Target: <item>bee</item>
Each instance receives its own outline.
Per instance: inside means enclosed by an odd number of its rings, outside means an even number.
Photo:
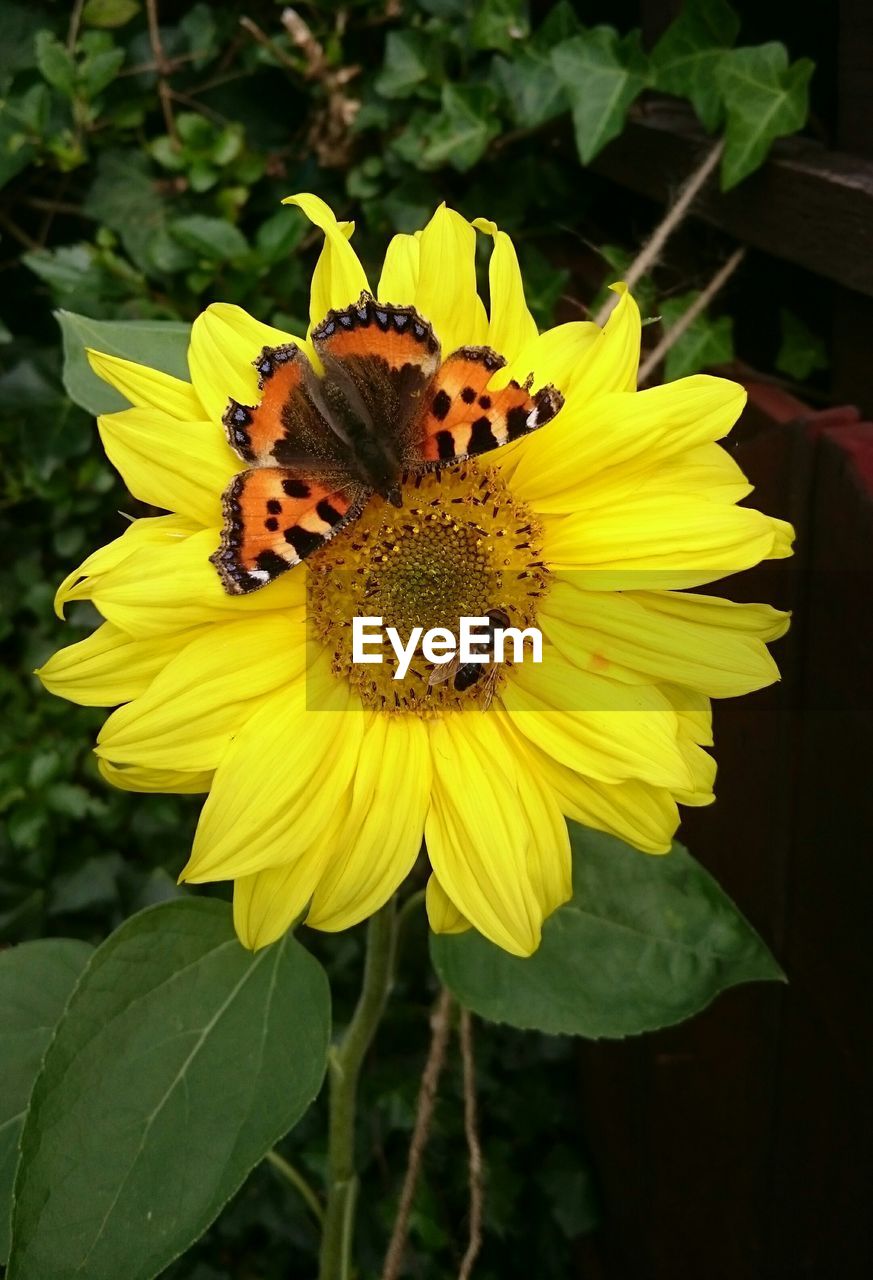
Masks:
[[[429,679],[429,689],[452,679],[455,692],[461,693],[482,681],[482,710],[487,710],[493,698],[499,674],[499,664],[493,660],[494,632],[499,629],[507,629],[510,625],[510,619],[502,609],[491,609],[485,615],[489,622],[489,639],[481,643],[489,659],[488,663],[476,662],[461,663],[457,655],[448,662],[436,666]]]

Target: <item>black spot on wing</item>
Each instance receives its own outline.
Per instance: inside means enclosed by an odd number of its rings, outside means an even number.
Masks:
[[[451,407],[451,398],[445,390],[440,390],[435,396],[432,405],[432,413],[439,421],[443,421],[446,417]]]
[[[507,436],[508,442],[517,439],[528,431],[528,423],[529,411],[523,406],[514,406],[506,413]]]
[[[435,438],[437,446],[439,459],[447,461],[454,459],[456,455],[456,451],[454,438],[451,432],[447,430],[443,430],[436,433]]]
[[[277,515],[281,513],[282,507],[281,501],[277,499],[269,499],[266,504],[267,510],[271,515]]]
[[[299,525],[295,525],[283,531],[285,540],[294,550],[301,560],[324,544],[325,539],[320,535],[309,531]]]
[[[316,512],[320,519],[332,526],[338,523],[343,517],[343,513],[333,507],[328,499],[321,499],[316,506]]]
[[[469,386],[465,386],[460,393],[461,398],[465,403],[470,404],[476,399],[476,394],[475,389]]]
[[[274,516],[269,516],[264,522],[265,529],[270,532],[277,532],[279,525],[279,520]]]
[[[259,553],[256,559],[258,569],[268,573],[272,579],[282,573],[289,568],[288,561],[276,553],[270,550],[264,550]]]
[[[301,480],[294,478],[287,478],[282,481],[282,486],[283,490],[288,497],[297,498],[307,498],[310,494],[310,489],[308,484]]]
[[[471,433],[468,448],[469,454],[477,454],[489,451],[498,446],[498,441],[493,433],[490,419],[483,415],[472,424]]]

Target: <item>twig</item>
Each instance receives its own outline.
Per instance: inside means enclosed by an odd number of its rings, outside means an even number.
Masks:
[[[289,55],[269,37],[258,24],[246,16],[242,16],[239,20],[240,25],[263,47],[270,51],[277,61],[296,75],[300,76],[300,68]]]
[[[431,1019],[431,1042],[420,1085],[414,1126],[410,1144],[406,1170],[396,1217],[382,1272],[382,1280],[397,1280],[402,1264],[407,1241],[409,1219],[424,1152],[427,1144],[439,1081],[444,1065],[449,1034],[452,997],[444,988],[437,1001]]]
[[[72,9],[68,28],[67,43],[67,49],[72,52],[75,46],[81,21],[85,0],[75,0]]]
[[[2,211],[0,211],[0,227],[4,228],[11,236],[29,251],[39,250],[42,246],[40,243],[21,228],[7,215]]]
[[[639,371],[638,385],[643,386],[658,364],[672,347],[702,313],[721,289],[740,264],[745,256],[746,250],[743,246],[735,251],[696,299],[671,328],[666,331],[659,342],[646,358]]]
[[[196,112],[203,115],[217,124],[222,126],[229,123],[228,117],[222,114],[193,96],[169,88],[169,95],[173,101],[189,107]]]
[[[157,7],[157,0],[146,0],[146,6],[150,45],[158,74],[158,92],[167,131],[175,143],[179,142],[172,106],[170,87],[166,78],[173,65],[167,58],[163,47],[160,31]]]
[[[724,148],[724,140],[719,140],[710,150],[700,165],[691,175],[680,192],[676,200],[655,230],[651,237],[631,264],[624,278],[629,290],[651,269],[660,256],[668,239],[686,216],[692,203],[718,164]],[[617,300],[612,294],[595,317],[595,322],[602,327]]]
[[[469,1280],[482,1243],[483,1193],[483,1167],[481,1147],[478,1136],[476,1087],[471,1015],[468,1010],[462,1009],[460,1014],[459,1033],[462,1060],[464,1099],[464,1123],[468,1152],[469,1174],[469,1228],[468,1245],[461,1264],[458,1280]]]

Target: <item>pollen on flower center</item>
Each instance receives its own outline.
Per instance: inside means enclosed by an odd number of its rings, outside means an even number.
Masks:
[[[470,460],[458,467],[403,477],[401,510],[373,497],[360,518],[307,561],[309,621],[316,637],[331,653],[334,674],[355,686],[364,704],[379,709],[430,715],[480,704],[482,679],[459,693],[451,680],[430,684],[434,667],[418,649],[403,680],[393,679],[398,663],[391,645],[384,645],[382,664],[360,665],[352,659],[352,618],[382,616],[384,628],[394,626],[405,644],[414,628],[444,627],[457,634],[459,618],[501,609],[515,627],[535,626],[537,605],[548,589],[548,573],[541,559],[541,529],[530,510],[513,496],[496,468],[485,469]],[[508,663],[499,667],[498,686],[506,679],[512,667]]]

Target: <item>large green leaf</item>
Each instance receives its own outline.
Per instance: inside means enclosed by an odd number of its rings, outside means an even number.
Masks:
[[[22,1139],[22,1153],[15,1188],[9,1280],[66,1280],[75,1276],[96,1280],[151,1280],[202,1233],[257,1162],[297,1121],[319,1091],[325,1067],[330,1022],[329,989],[322,967],[290,936],[252,956],[234,936],[229,907],[217,901],[184,899],[147,909],[123,924],[95,953],[56,1031],[33,1091]]]
[[[638,32],[634,30],[622,39],[612,27],[598,26],[559,44],[551,52],[552,64],[559,81],[563,84],[571,104],[578,151],[583,164],[589,163],[607,143],[622,131],[629,107],[648,82],[648,60],[641,47]]]
[[[573,898],[546,921],[540,948],[530,959],[511,956],[473,932],[431,937],[431,955],[441,979],[462,1004],[489,1020],[544,1032],[574,1034],[591,1038],[627,1036],[679,1022],[705,1007],[723,989],[746,981],[780,979],[783,974],[764,944],[712,878],[677,844],[665,858],[640,853],[614,838],[570,823],[574,860]]]
[[[62,331],[64,356],[63,381],[67,393],[74,402],[95,416],[129,407],[125,398],[93,373],[87,361],[85,350],[89,348],[142,363],[187,380],[187,351],[190,329],[188,325],[171,321],[110,321],[96,320],[67,311],[58,311],[56,315]]]
[[[87,943],[70,939],[43,939],[22,944],[0,953],[0,1262],[5,1262],[9,1252],[9,1227],[12,1187],[18,1151],[18,1141],[32,1087],[50,1037],[78,977],[93,950]]]
[[[727,122],[721,177],[723,190],[733,187],[762,163],[775,139],[803,128],[808,112],[808,84],[815,65],[808,59],[801,59],[789,66],[787,51],[781,43],[772,42],[760,46],[736,49],[727,54],[717,67],[716,78],[725,103]]]
[[[731,48],[739,30],[739,18],[727,0],[686,0],[679,15],[660,39],[651,55],[656,87],[664,91],[690,100],[700,120],[708,131],[712,131],[721,119],[723,104],[716,73],[727,51]]]
[[[730,315],[714,316],[705,311],[694,319],[684,333],[673,343],[666,356],[664,370],[664,381],[670,381],[729,362],[734,359],[733,319]],[[661,307],[661,319],[664,330],[668,332],[697,300],[700,291],[691,291],[685,294],[666,300]]]
[[[489,85],[455,85],[446,83],[443,87],[441,98],[442,110],[428,125],[426,143],[420,157],[420,165],[424,168],[437,168],[447,164],[462,172],[468,170],[481,158],[489,142],[500,130],[494,114],[495,94]]]

